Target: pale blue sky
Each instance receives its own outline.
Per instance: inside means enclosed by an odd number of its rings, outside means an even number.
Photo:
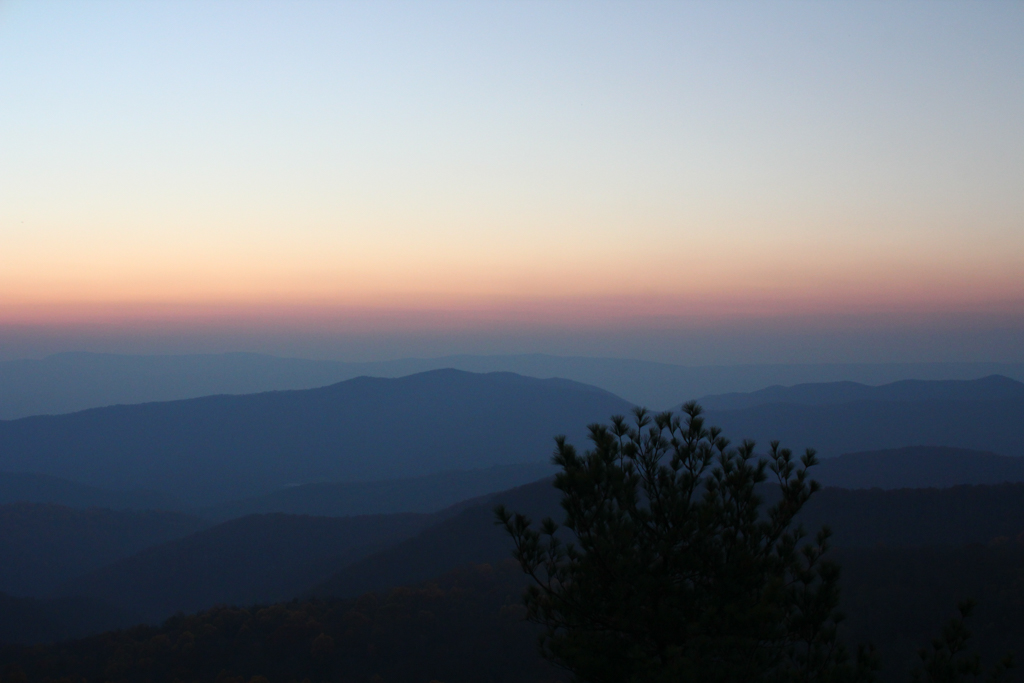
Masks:
[[[0,2],[0,337],[48,341],[50,351],[102,342],[129,349],[147,328],[140,310],[175,309],[160,320],[184,321],[178,348],[280,350],[282,324],[299,353],[399,354],[394,338],[429,337],[434,352],[539,350],[603,352],[595,333],[622,355],[666,358],[665,344],[620,341],[623,315],[599,302],[622,296],[644,308],[644,335],[663,328],[732,341],[705,345],[706,360],[746,361],[743,350],[710,358],[737,340],[731,329],[811,325],[835,335],[853,319],[902,339],[901,310],[929,329],[963,329],[965,315],[992,314],[976,331],[1001,337],[998,353],[984,343],[969,353],[1007,356],[1024,308],[1024,2],[560,3],[44,2]],[[345,346],[342,310],[385,311],[391,324],[352,323],[370,346]],[[852,350],[823,349],[824,356],[881,359],[896,346],[867,340]],[[581,300],[606,313],[559,326],[555,318]],[[291,307],[334,311],[288,328]],[[250,310],[276,305],[263,332]],[[716,328],[707,311],[725,308],[735,316]],[[964,355],[938,338],[932,356]],[[453,309],[465,336],[443,331]],[[140,350],[161,349],[156,331]]]

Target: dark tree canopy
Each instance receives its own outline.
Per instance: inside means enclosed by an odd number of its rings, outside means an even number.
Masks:
[[[565,512],[563,530],[549,518],[536,531],[528,519],[499,507],[497,515],[515,541],[515,557],[533,580],[525,597],[529,617],[546,628],[540,645],[545,656],[572,671],[580,682],[597,683],[675,681],[846,681],[870,679],[873,667],[870,652],[862,650],[854,662],[837,639],[839,566],[825,558],[830,531],[824,527],[810,540],[794,518],[819,486],[807,476],[816,459],[811,449],[798,459],[773,441],[768,459],[756,458],[752,441],[732,448],[719,429],[705,426],[699,405],[688,403],[680,416],[637,409],[631,422],[617,415],[610,424],[589,427],[594,449],[581,455],[560,436],[554,462],[562,468],[555,480]],[[770,479],[778,489],[778,501],[765,507],[760,484]]]
[[[996,664],[988,675],[983,669],[980,656],[968,650],[968,645],[971,635],[966,623],[975,605],[972,600],[965,600],[958,605],[958,614],[945,625],[940,636],[932,640],[930,647],[919,649],[920,667],[913,672],[912,679],[913,683],[956,683],[986,680],[994,682],[1002,679],[1009,669],[1013,668],[1013,658],[1009,654]]]

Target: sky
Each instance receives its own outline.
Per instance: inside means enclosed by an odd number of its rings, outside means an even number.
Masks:
[[[1024,2],[230,2],[64,2],[0,0],[0,359],[74,350],[152,353],[248,351],[351,360],[472,353],[543,353],[621,356],[694,364],[773,362],[1024,361]]]

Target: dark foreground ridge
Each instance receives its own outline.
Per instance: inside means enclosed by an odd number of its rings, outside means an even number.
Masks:
[[[72,680],[171,683],[176,680],[206,683],[247,682],[260,675],[272,683],[292,681],[422,683],[434,680],[449,683],[533,683],[569,681],[568,675],[543,662],[536,650],[537,630],[525,620],[520,598],[525,582],[518,567],[506,559],[498,565],[465,566],[429,583],[363,595],[355,599],[310,599],[261,606],[217,607],[191,616],[174,616],[159,627],[141,626],[50,646],[0,646],[0,675],[6,681]],[[951,615],[951,607],[967,590],[980,601],[973,627],[979,652],[987,664],[1008,652],[1024,657],[1024,623],[1018,618],[1024,602],[1024,545],[1010,544],[949,548],[872,548],[837,553],[844,567],[842,610],[849,615],[841,636],[850,643],[872,641],[878,646],[883,666],[881,681],[907,681],[916,661],[916,649],[933,637]]]
[[[46,513],[41,517],[7,517],[10,530],[4,549],[6,578],[0,592],[40,598],[86,598],[121,616],[120,620],[99,619],[91,629],[71,630],[82,634],[144,621],[156,624],[178,611],[191,612],[221,604],[269,603],[302,595],[345,598],[421,583],[470,564],[500,564],[512,551],[510,540],[493,525],[493,506],[500,502],[538,519],[549,516],[559,519],[562,511],[549,479],[429,515],[400,514],[334,518],[276,514],[252,515],[195,532],[198,520],[186,516],[139,513],[80,512],[59,508],[22,506],[17,509]],[[1024,483],[989,486],[965,486],[942,489],[866,490],[822,489],[810,502],[800,517],[809,530],[828,523],[834,531],[833,542],[838,551],[886,546],[890,548],[1012,544],[1024,539]],[[0,624],[9,624],[32,606],[25,603],[18,612],[0,609]],[[92,520],[89,526],[78,520],[79,515]]]

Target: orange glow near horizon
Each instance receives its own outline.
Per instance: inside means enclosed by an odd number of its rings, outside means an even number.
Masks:
[[[852,291],[820,290],[813,292],[732,292],[704,293],[699,296],[643,294],[613,296],[539,297],[382,297],[370,302],[318,300],[272,300],[172,301],[168,300],[15,302],[0,303],[0,325],[7,327],[73,328],[80,327],[143,329],[168,325],[199,329],[230,329],[237,326],[292,329],[296,331],[335,328],[364,331],[425,331],[441,329],[518,328],[612,329],[628,323],[644,328],[700,327],[778,319],[819,319],[823,321],[845,316],[899,316],[905,323],[917,318],[972,313],[1018,317],[1024,313],[1024,296],[997,298],[992,292],[956,290],[955,296],[935,296],[934,292]]]
[[[564,335],[569,353],[588,333],[799,325],[825,328],[884,320],[896,339],[905,324],[979,314],[1024,328],[1024,97],[1009,84],[1024,82],[1024,14],[1017,5],[890,5],[536,4],[410,5],[395,13],[368,3],[34,3],[16,0],[0,6],[0,339],[51,335],[48,349],[78,349],[77,331],[134,338],[193,330],[195,343],[245,330],[216,348],[260,348],[259,335],[451,334],[447,348],[456,353],[473,334],[495,334],[516,350],[516,335],[538,329]],[[646,355],[639,340],[622,355]],[[884,358],[889,340],[871,352]]]
[[[1024,255],[1005,250],[1000,254],[986,253],[977,247],[885,250],[884,240],[863,240],[857,245],[838,245],[825,240],[749,240],[726,250],[689,247],[678,240],[657,251],[640,244],[623,249],[616,241],[550,248],[541,238],[528,235],[507,249],[418,244],[389,249],[352,248],[349,253],[328,244],[317,254],[309,242],[280,249],[276,260],[270,245],[255,251],[210,249],[187,259],[188,244],[132,252],[114,249],[74,252],[66,247],[46,256],[26,250],[0,255],[0,325],[45,327],[182,325],[217,328],[260,323],[302,330],[344,325],[366,330],[465,329],[514,326],[582,329],[617,327],[628,321],[643,326],[703,326],[732,321],[821,316],[891,314],[913,316],[981,312],[1024,315]]]

